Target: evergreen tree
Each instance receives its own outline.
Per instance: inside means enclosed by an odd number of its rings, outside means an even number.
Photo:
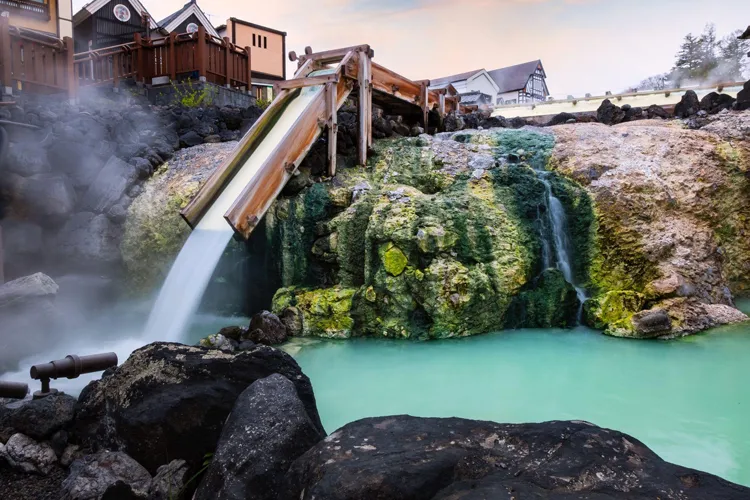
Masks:
[[[689,32],[684,38],[679,50],[673,71],[671,76],[678,84],[685,80],[694,78],[697,74],[701,66],[703,45],[700,39]]]
[[[693,76],[702,79],[707,79],[719,65],[719,61],[717,55],[717,50],[719,46],[716,33],[716,29],[714,24],[706,24],[704,31],[700,38],[700,59],[698,72]]]
[[[743,81],[745,78],[745,73],[750,67],[750,57],[747,56],[750,51],[750,41],[737,39],[744,32],[741,30],[736,30],[721,40],[719,53],[720,57],[719,69],[718,74],[723,82],[730,82]]]

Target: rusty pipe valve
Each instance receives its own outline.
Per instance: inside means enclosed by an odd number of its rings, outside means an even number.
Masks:
[[[87,356],[68,355],[64,359],[53,361],[43,364],[32,366],[30,370],[30,375],[32,379],[41,381],[42,385],[42,390],[34,393],[34,398],[41,398],[57,392],[49,387],[50,379],[66,378],[71,379],[77,378],[83,374],[99,372],[118,365],[118,359],[116,353],[106,353]]]

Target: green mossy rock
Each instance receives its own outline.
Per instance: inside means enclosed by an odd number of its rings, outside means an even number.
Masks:
[[[315,290],[290,287],[278,290],[273,299],[272,311],[283,319],[288,316],[289,310],[293,308],[295,313],[301,316],[301,323],[299,331],[287,331],[290,336],[310,336],[335,339],[342,339],[351,337],[354,324],[351,314],[352,302],[356,290],[339,287]],[[290,325],[286,322],[288,330]]]
[[[574,286],[567,282],[561,272],[556,269],[547,269],[531,283],[531,288],[519,294],[515,299],[506,324],[507,328],[566,328],[575,326],[577,322],[578,311],[581,305]]]
[[[645,296],[637,292],[628,290],[608,292],[586,302],[584,306],[584,312],[586,323],[591,327],[604,330],[609,335],[620,337],[638,337],[632,322],[633,315],[643,310],[646,303]]]

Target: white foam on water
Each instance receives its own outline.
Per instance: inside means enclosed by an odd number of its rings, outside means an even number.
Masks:
[[[145,337],[147,341],[159,340],[176,342],[181,340],[193,315],[197,309],[222,254],[233,235],[233,230],[223,217],[246,187],[255,177],[261,167],[277,147],[288,131],[312,101],[321,87],[305,87],[287,106],[275,124],[206,213],[192,232],[175,261],[161,289],[145,329]]]

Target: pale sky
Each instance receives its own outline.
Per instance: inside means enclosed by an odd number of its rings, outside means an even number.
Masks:
[[[689,32],[700,33],[707,22],[715,22],[720,38],[733,30],[746,28],[750,23],[750,0],[328,0],[275,0],[271,1],[197,0],[215,25],[223,24],[230,16],[288,32],[287,49],[301,53],[307,44],[317,51],[367,43],[374,49],[377,62],[412,79],[435,78],[480,68],[493,69],[541,58],[548,75],[548,85],[553,96],[600,94],[607,90],[620,91],[648,76],[671,69],[682,37]],[[180,8],[188,0],[141,0],[155,19],[160,20]],[[87,0],[73,0],[74,10],[80,9]]]

